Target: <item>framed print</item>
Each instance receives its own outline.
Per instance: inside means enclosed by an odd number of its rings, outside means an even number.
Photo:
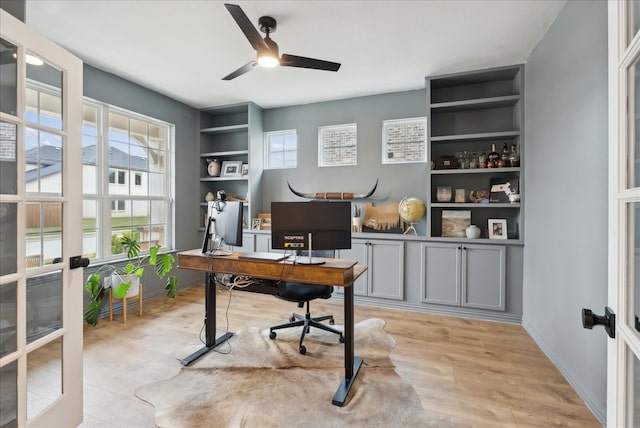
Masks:
[[[258,218],[253,218],[252,220],[252,224],[251,229],[258,230],[260,227],[260,219]]]
[[[222,169],[221,174],[222,177],[227,177],[240,176],[242,168],[242,161],[224,161],[222,165]]]
[[[271,230],[271,214],[269,213],[260,213],[258,214],[259,224],[259,230]]]
[[[506,219],[488,219],[488,225],[489,239],[507,239],[507,228]]]
[[[442,210],[442,226],[441,237],[466,237],[466,228],[470,226],[471,222],[471,210]]]
[[[241,173],[242,176],[247,176],[249,172],[249,165],[247,164],[242,164],[242,168]]]

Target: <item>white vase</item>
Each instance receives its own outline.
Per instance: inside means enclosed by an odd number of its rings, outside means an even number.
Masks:
[[[215,200],[215,196],[214,196],[213,192],[208,192],[205,197],[205,201],[210,202]]]
[[[359,217],[352,217],[352,232],[357,233],[363,232],[362,231],[362,219]]]
[[[470,226],[466,228],[466,235],[467,237],[472,239],[476,239],[480,237],[481,231],[479,227],[475,225],[470,225]]]
[[[131,281],[131,284],[127,292],[126,297],[129,298],[135,296],[139,294],[140,278],[133,274],[124,274],[120,275],[114,274],[111,277],[111,288],[114,290],[124,282]]]

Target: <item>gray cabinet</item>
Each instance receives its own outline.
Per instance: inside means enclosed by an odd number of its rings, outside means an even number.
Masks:
[[[524,121],[523,109],[524,101],[523,93],[524,69],[521,65],[437,76],[426,77],[427,113],[429,119],[428,152],[433,164],[428,173],[427,224],[427,237],[443,237],[442,217],[445,210],[462,210],[471,212],[471,223],[481,228],[481,238],[488,239],[488,219],[506,219],[508,239],[523,241],[522,205],[524,201],[523,183]],[[521,202],[510,203],[508,199],[490,203],[478,203],[478,191],[490,191],[491,185],[506,182],[517,184]],[[512,146],[516,147],[519,155],[519,161],[509,162],[491,167],[481,168],[479,163],[458,162],[458,159],[478,159],[480,155],[491,152],[492,143],[500,153],[505,146],[509,152]],[[438,200],[436,190],[440,187],[450,188],[453,195],[457,189],[465,194],[464,200]]]
[[[501,245],[485,245],[461,243],[437,243],[422,243],[421,248],[421,255],[423,263],[422,284],[422,301],[426,303],[468,307],[473,308],[505,311],[506,283],[506,247]]]
[[[361,239],[352,239],[352,249],[338,251],[340,258],[357,260],[368,267],[367,271],[354,283],[354,294],[358,295],[396,300],[404,300],[404,241]]]

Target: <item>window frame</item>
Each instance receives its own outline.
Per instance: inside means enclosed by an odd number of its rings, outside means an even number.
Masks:
[[[292,169],[297,168],[298,156],[298,142],[297,129],[291,129],[287,130],[281,130],[264,132],[263,139],[265,157],[264,155],[264,169],[268,170],[281,169]],[[272,151],[270,138],[278,136],[285,136],[290,135],[295,136],[295,165],[285,165],[285,158],[284,154],[293,150],[285,150],[283,145],[283,149],[280,151]],[[271,163],[271,153],[274,152],[283,154],[283,166],[273,166]]]
[[[383,165],[403,164],[414,163],[427,163],[427,138],[428,130],[427,125],[428,125],[426,116],[423,117],[418,117],[397,119],[385,120],[382,123],[382,145],[381,149],[382,151],[381,155],[382,159],[381,161]],[[389,153],[388,146],[388,137],[387,128],[392,125],[403,124],[418,123],[422,123],[424,127],[424,132],[421,143],[423,156],[421,160],[407,160],[405,159],[397,161],[391,161],[387,154]],[[406,145],[414,142],[404,141],[400,143],[392,143],[395,144],[402,144],[402,147],[406,147]]]
[[[358,144],[357,123],[346,123],[348,124],[328,125],[318,127],[318,167],[328,167],[351,166],[356,166],[358,157],[357,148]],[[344,131],[348,132],[355,131],[355,140],[352,146],[345,146],[348,147],[353,147],[355,152],[353,157],[353,161],[345,161],[343,157],[339,154],[337,163],[331,163],[326,160],[325,155],[325,145],[324,134],[328,131]],[[340,146],[339,151],[346,147]]]

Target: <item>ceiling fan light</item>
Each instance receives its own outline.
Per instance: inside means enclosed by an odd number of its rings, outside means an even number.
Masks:
[[[272,54],[266,53],[268,54],[259,55],[257,60],[258,64],[262,67],[269,68],[273,68],[278,66],[279,64],[279,60],[278,58],[271,55]]]

